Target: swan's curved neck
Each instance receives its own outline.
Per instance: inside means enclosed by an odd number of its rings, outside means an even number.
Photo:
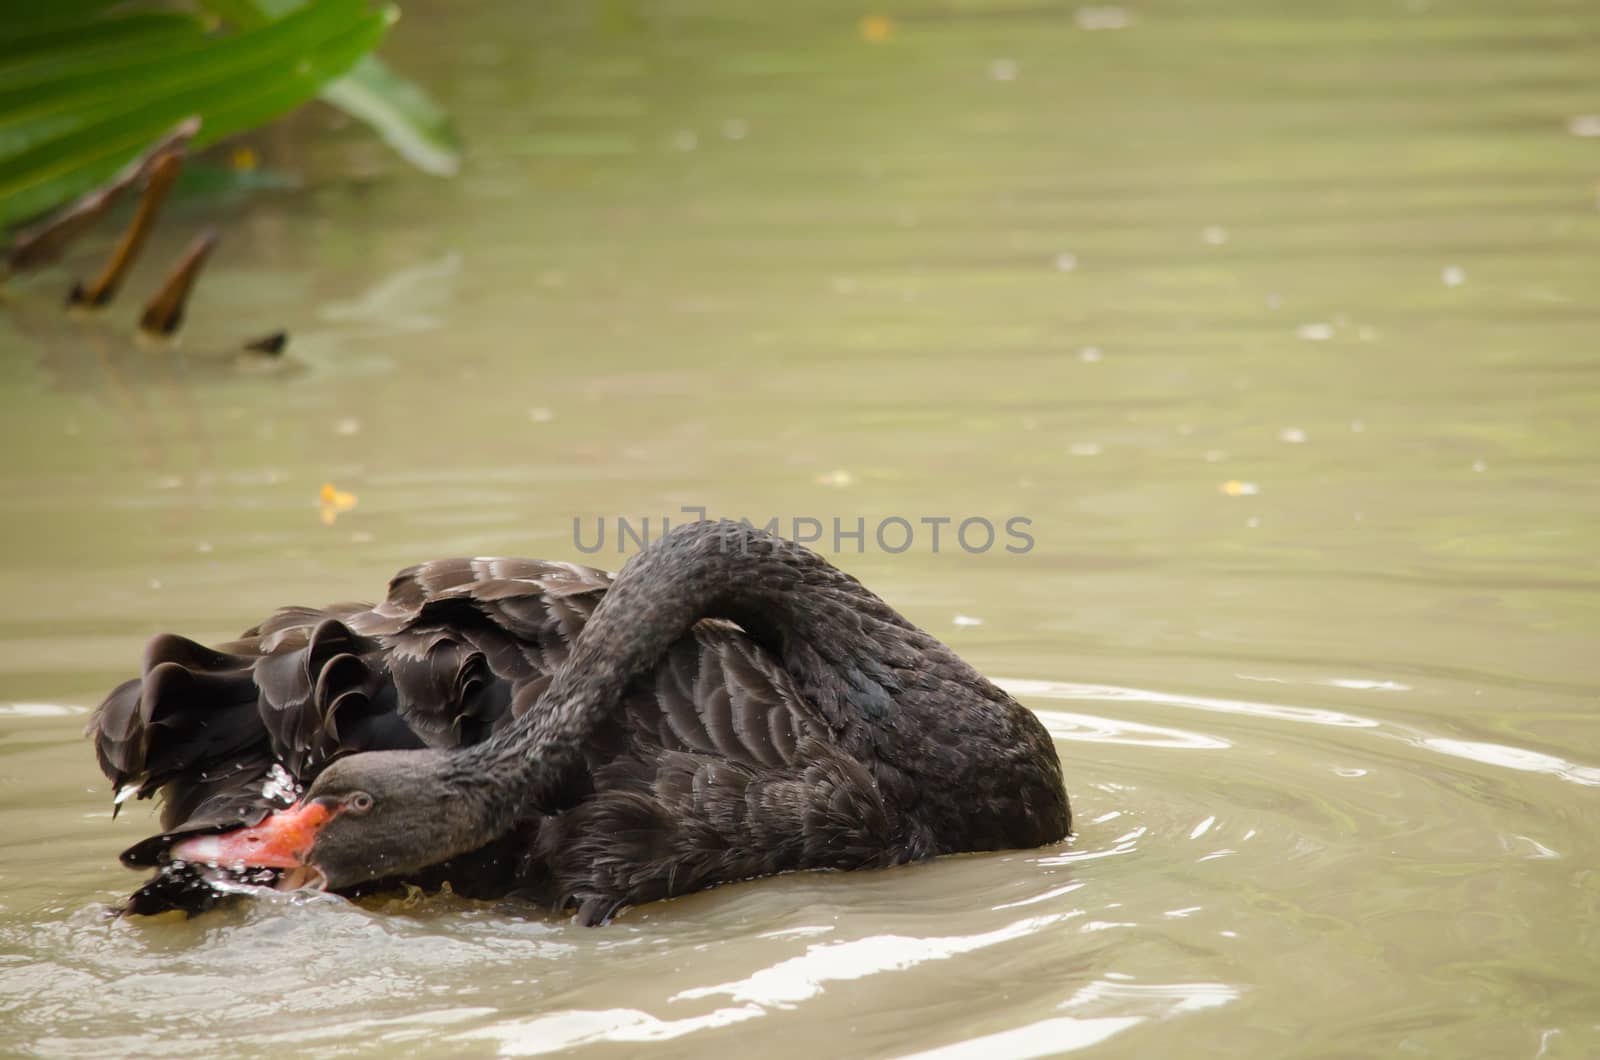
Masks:
[[[635,556],[610,587],[539,703],[489,743],[463,753],[463,766],[485,781],[498,818],[507,826],[525,809],[553,812],[582,798],[582,750],[620,703],[631,681],[650,670],[670,646],[703,618],[732,619],[781,661],[798,687],[842,738],[885,721],[906,703],[906,674],[925,668],[931,654],[965,680],[988,684],[938,641],[914,627],[874,594],[809,550],[743,523],[723,521],[681,525]]]
[[[631,682],[652,669],[673,643],[703,618],[729,618],[776,658],[828,729],[830,742],[868,769],[884,802],[899,814],[906,854],[1038,845],[1064,836],[1071,822],[1051,737],[1035,718],[935,638],[912,625],[858,582],[805,548],[741,523],[717,522],[681,526],[635,556],[608,590],[542,697],[516,724],[486,743],[449,756],[452,783],[481,845],[506,832],[533,813],[557,813],[587,796],[591,783],[584,756],[602,726],[615,717]]]

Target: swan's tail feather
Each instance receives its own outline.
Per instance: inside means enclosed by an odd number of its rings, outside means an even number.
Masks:
[[[250,722],[258,699],[248,657],[211,649],[180,637],[163,635],[154,638],[146,649],[143,676],[116,687],[92,715],[86,731],[95,743],[98,762],[117,790],[117,805],[134,795],[145,799],[174,784],[182,791],[186,777],[205,785],[215,770],[233,771],[230,764],[249,751],[261,734]],[[163,824],[172,828],[180,818],[186,798],[170,798]]]
[[[116,807],[131,798],[161,797],[161,831],[124,851],[124,864],[159,869],[125,909],[145,914],[173,907],[198,913],[215,900],[207,874],[170,862],[167,851],[179,837],[258,823],[267,813],[289,806],[334,757],[365,751],[457,746],[480,742],[512,716],[522,685],[543,686],[610,580],[603,573],[565,564],[477,559],[427,563],[397,574],[388,600],[377,608],[351,602],[320,609],[288,606],[230,643],[214,648],[169,633],[155,637],[146,648],[141,676],[117,686],[93,713],[87,727],[99,764],[116,789]]]

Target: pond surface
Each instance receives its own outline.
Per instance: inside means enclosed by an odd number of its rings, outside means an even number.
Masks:
[[[1600,1051],[1600,282],[1600,9],[1586,1],[1145,2],[1129,8],[911,0],[885,5],[700,3],[410,5],[385,54],[435,88],[456,115],[470,150],[454,182],[408,172],[367,135],[311,110],[257,141],[265,164],[306,175],[302,187],[177,203],[148,259],[160,264],[206,223],[224,233],[178,351],[137,347],[128,334],[156,264],[99,320],[64,319],[55,299],[111,245],[109,230],[57,270],[13,286],[0,326],[0,535],[0,1041],[37,1055],[391,1054],[1022,1056],[1592,1056]],[[1078,832],[1061,848],[949,859],[882,873],[789,876],[634,910],[599,930],[518,905],[429,900],[264,899],[194,920],[111,921],[102,912],[136,883],[114,855],[154,826],[144,803],[111,820],[109,790],[80,734],[87,713],[159,630],[227,639],[280,605],[375,597],[396,568],[436,555],[516,554],[620,565],[614,541],[587,557],[597,520],[678,518],[680,508],[824,526],[821,549],[1039,711],[1059,741]],[[280,325],[292,330],[288,371],[240,371],[228,351]],[[1001,529],[994,547],[967,552],[949,534],[972,517]],[[880,547],[873,530],[898,516],[916,531],[906,552]],[[323,484],[354,495],[355,507],[319,518]],[[1014,516],[1033,547],[1006,552]],[[936,552],[925,521],[952,518]]]

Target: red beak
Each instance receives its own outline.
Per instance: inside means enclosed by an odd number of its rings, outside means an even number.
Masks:
[[[247,867],[299,868],[305,866],[317,833],[335,814],[322,801],[296,804],[264,819],[257,825],[219,834],[195,836],[176,843],[170,849],[171,859],[226,868]]]

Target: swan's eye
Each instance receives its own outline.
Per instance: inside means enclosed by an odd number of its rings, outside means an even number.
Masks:
[[[374,801],[371,795],[363,791],[358,791],[350,796],[346,804],[348,809],[356,813],[365,813],[373,809]]]

